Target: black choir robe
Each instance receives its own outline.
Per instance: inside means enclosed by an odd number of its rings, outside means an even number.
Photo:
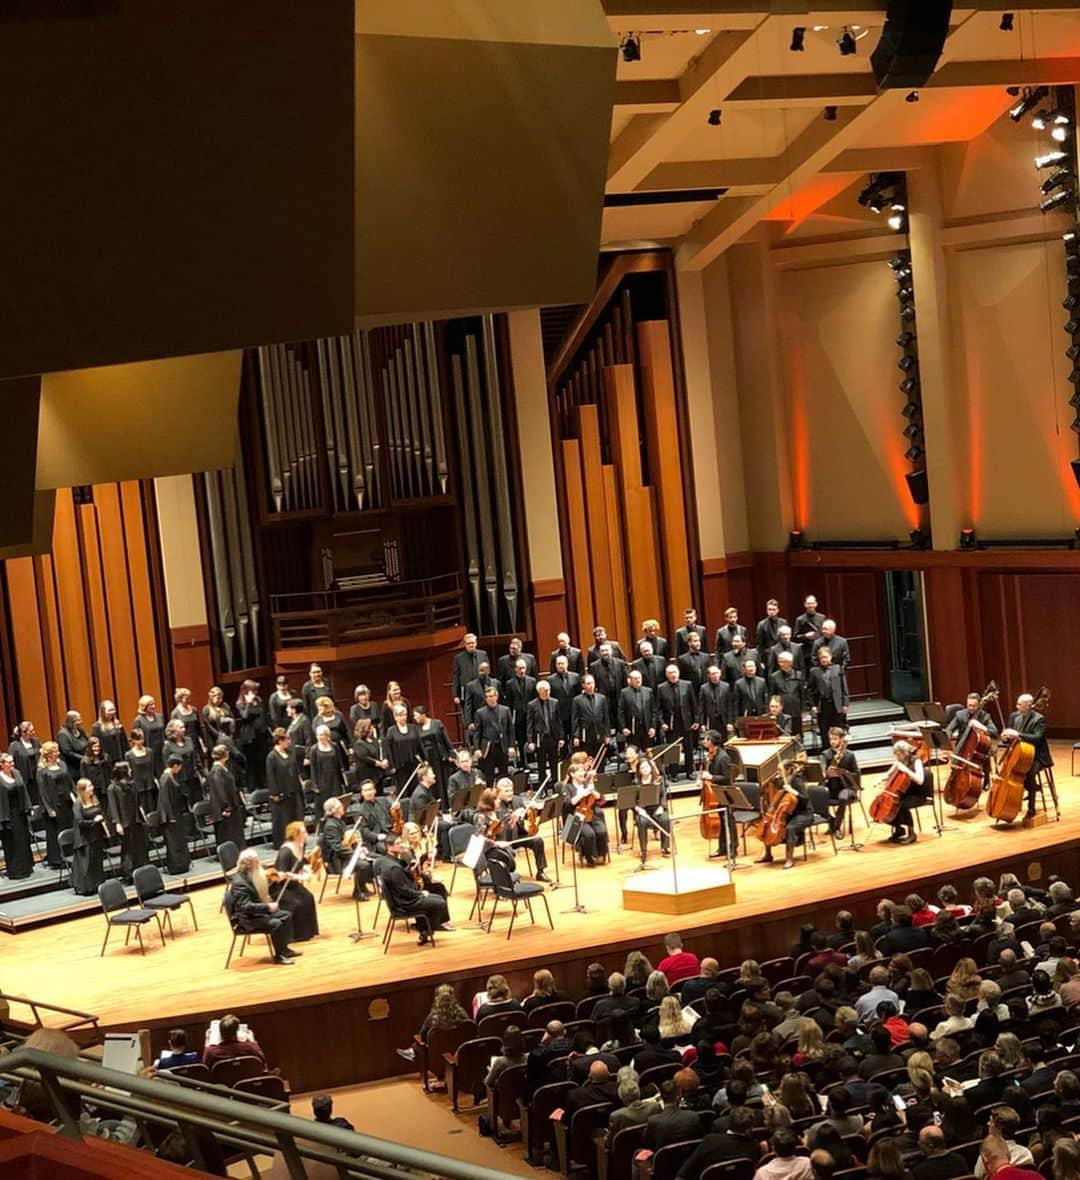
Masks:
[[[149,863],[147,835],[144,817],[139,804],[138,792],[133,780],[115,780],[110,783],[107,792],[109,820],[114,829],[120,833],[121,847],[121,877],[128,883],[132,882],[135,869]]]

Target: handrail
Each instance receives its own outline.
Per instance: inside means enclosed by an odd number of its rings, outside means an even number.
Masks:
[[[315,611],[326,611],[346,609],[351,606],[386,599],[426,599],[452,595],[462,591],[461,576],[457,571],[432,577],[403,581],[389,581],[365,587],[342,589],[300,591],[271,595],[270,602],[272,614],[309,614]]]
[[[37,1028],[45,1027],[58,1028],[62,1031],[70,1031],[82,1025],[89,1025],[91,1030],[97,1028],[99,1019],[97,1015],[37,1000],[27,997],[13,995],[0,990],[0,1002],[21,1004],[31,1009]],[[46,1026],[40,1016],[39,1009],[48,1013],[57,1013],[62,1015],[75,1017],[75,1021],[55,1026]]]
[[[307,1176],[306,1161],[330,1163],[343,1175],[350,1173],[401,1180],[403,1167],[453,1180],[509,1180],[509,1174],[364,1134],[343,1129],[170,1084],[161,1080],[124,1073],[87,1062],[23,1047],[0,1057],[0,1074],[40,1081],[61,1124],[60,1133],[70,1138],[81,1138],[77,1111],[70,1101],[71,1094],[89,1096],[95,1106],[115,1109],[208,1130],[218,1139],[247,1149],[275,1153],[279,1150],[293,1180],[303,1180]]]

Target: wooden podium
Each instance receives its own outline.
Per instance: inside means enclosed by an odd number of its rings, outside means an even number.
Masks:
[[[729,872],[721,867],[679,867],[638,873],[623,882],[623,909],[670,915],[682,915],[732,904],[736,901],[735,885]]]

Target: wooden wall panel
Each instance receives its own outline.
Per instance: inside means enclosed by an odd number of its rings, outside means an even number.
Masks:
[[[545,579],[532,582],[533,631],[535,652],[541,672],[547,670],[548,653],[556,647],[555,638],[559,632],[570,630],[569,613],[564,579]]]
[[[578,408],[579,452],[581,486],[584,490],[584,505],[588,530],[587,554],[593,591],[594,618],[593,625],[604,625],[612,635],[626,634],[616,629],[615,612],[616,585],[621,587],[623,581],[613,579],[611,560],[611,538],[605,505],[598,409],[596,405],[583,405]]]
[[[155,696],[162,711],[171,712],[171,699],[165,698],[165,685],[157,650],[156,637],[157,620],[165,618],[164,603],[155,614],[153,583],[151,579],[147,536],[140,486],[134,482],[126,482],[120,485],[120,489],[132,606],[136,630],[135,634],[140,690]]]
[[[659,616],[663,633],[672,634],[682,623],[683,611],[692,601],[687,508],[685,501],[681,464],[675,384],[669,324],[667,320],[642,321],[637,327],[644,417],[644,435],[648,447],[650,480],[655,490],[661,545],[666,611]]]
[[[638,633],[631,622],[628,599],[624,589],[628,582],[622,523],[614,467],[609,464],[602,467],[605,512],[607,517],[610,548],[609,556],[613,582],[618,589],[614,597],[614,634],[618,637],[625,637],[623,643],[629,645]],[[624,646],[624,651],[630,654],[630,646]]]
[[[35,559],[35,567],[38,574],[36,582],[38,606],[43,625],[43,642],[45,650],[45,674],[54,725],[46,726],[47,732],[52,733],[70,707],[69,702],[73,700],[69,693],[61,636],[56,593],[54,562],[49,554]]]
[[[205,700],[215,680],[210,648],[210,633],[208,625],[204,623],[170,629],[169,637],[173,664],[173,677],[177,688],[183,686],[190,690],[196,703]]]
[[[576,618],[573,633],[580,637],[591,632],[595,617],[591,577],[588,558],[588,539],[583,488],[580,479],[580,442],[575,439],[564,439],[561,443],[565,481],[565,509],[569,532],[570,563],[569,568],[573,591],[573,602]]]
[[[52,551],[61,641],[68,696],[72,708],[80,709],[88,717],[94,717],[94,674],[91,662],[90,633],[75,508],[70,490],[61,489],[57,492]]]
[[[92,644],[91,653],[97,692],[101,697],[115,701],[116,693],[110,637],[110,622],[106,602],[96,505],[84,504],[78,507],[77,516],[81,545],[87,605],[87,614]]]
[[[52,714],[46,672],[45,650],[42,641],[43,629],[39,612],[35,575],[35,558],[26,557],[5,562],[8,612],[11,620],[12,651],[17,683],[16,697],[19,703],[19,720],[36,719],[35,724],[43,724]]]
[[[105,595],[110,627],[110,646],[114,678],[115,702],[125,725],[129,724],[136,711],[138,698],[141,693],[136,643],[125,637],[135,637],[131,590],[127,574],[127,558],[123,525],[119,485],[107,484],[94,487],[94,498],[98,521]]]

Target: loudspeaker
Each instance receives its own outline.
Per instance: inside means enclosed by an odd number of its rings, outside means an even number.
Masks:
[[[929,493],[927,472],[925,468],[905,474],[905,477],[913,503],[920,506],[929,503]]]
[[[916,88],[924,85],[934,72],[948,31],[953,0],[889,0],[885,22],[878,45],[871,54],[871,63],[878,88]]]

